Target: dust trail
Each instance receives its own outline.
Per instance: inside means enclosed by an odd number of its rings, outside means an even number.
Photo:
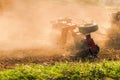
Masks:
[[[52,31],[51,29],[51,25],[50,21],[55,20],[62,17],[71,17],[75,23],[79,24],[82,22],[79,20],[84,20],[88,22],[92,21],[96,22],[99,26],[99,31],[94,34],[93,35],[93,36],[97,42],[99,42],[103,40],[103,38],[106,35],[102,35],[102,34],[106,34],[106,31],[109,27],[109,14],[110,12],[104,7],[103,6],[101,7],[102,2],[94,0],[91,1],[87,0],[83,1],[85,0],[78,1],[80,0],[61,0],[59,1],[53,0],[13,0],[1,0],[1,2],[0,2],[2,6],[1,9],[2,13],[0,17],[0,49],[13,49],[17,48],[19,49],[30,48],[49,47],[54,47],[54,42],[49,38],[51,37],[50,32]],[[103,37],[95,37],[98,35]]]
[[[35,56],[35,61],[38,56],[38,58],[44,55],[46,56],[53,55],[59,55],[63,54],[63,57],[66,53],[67,54],[69,55],[69,51],[68,51],[61,49],[56,49],[55,43],[54,42],[51,38],[52,24],[49,22],[56,20],[60,18],[69,17],[73,18],[73,22],[79,25],[82,24],[82,21],[90,22],[92,21],[98,24],[100,30],[92,34],[94,36],[92,36],[95,40],[98,45],[102,46],[107,38],[107,31],[110,27],[110,15],[111,11],[107,10],[105,5],[107,3],[102,0],[0,0],[0,55],[1,63],[5,58],[5,61],[14,60],[11,62],[13,62],[17,59],[16,58],[20,59],[28,58],[34,56]],[[27,62],[31,61],[31,58],[27,60],[30,60]],[[12,59],[13,58],[14,58],[16,59]]]

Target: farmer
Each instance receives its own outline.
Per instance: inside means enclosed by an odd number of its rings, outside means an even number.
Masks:
[[[99,47],[95,44],[94,40],[92,39],[90,34],[87,34],[86,37],[86,42],[89,48],[89,51],[91,55],[95,58],[96,58],[99,51]]]

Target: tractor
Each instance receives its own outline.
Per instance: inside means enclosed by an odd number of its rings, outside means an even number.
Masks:
[[[119,42],[120,38],[120,11],[119,10],[114,12],[113,12],[111,16],[111,26],[109,30],[108,29],[108,33],[107,37],[108,35],[108,40],[106,42],[106,46],[107,48],[111,48],[119,50],[120,48],[120,40]]]
[[[61,47],[67,46],[66,45],[69,41],[73,40],[73,42],[75,46],[74,48],[75,48],[77,52],[74,55],[75,58],[84,57],[86,57],[86,53],[87,55],[91,55],[93,58],[97,58],[97,55],[99,51],[99,46],[96,44],[91,36],[91,33],[97,31],[98,29],[98,25],[94,23],[84,24],[81,26],[78,25],[73,23],[72,20],[73,19],[67,18],[62,18],[64,19],[59,19],[56,21],[52,23],[52,34],[58,34],[60,35],[56,35],[57,39],[53,38],[56,40],[56,44]],[[85,54],[85,56],[83,55],[80,54]],[[71,38],[70,36],[71,34]]]

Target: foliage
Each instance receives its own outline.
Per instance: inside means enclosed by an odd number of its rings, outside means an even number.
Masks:
[[[102,80],[100,79],[104,80],[106,78],[111,78],[116,79],[120,78],[120,66],[119,61],[115,61],[107,62],[109,61],[104,61],[100,63],[88,63],[90,62],[82,63],[79,62],[75,63],[70,62],[62,63],[57,63],[54,65],[38,65],[34,64],[30,65],[20,65],[15,68],[16,69],[6,70],[0,71],[0,80]]]

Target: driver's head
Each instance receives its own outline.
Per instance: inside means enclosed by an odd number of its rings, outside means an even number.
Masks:
[[[88,34],[87,33],[86,38],[91,38],[91,36],[92,35]]]

